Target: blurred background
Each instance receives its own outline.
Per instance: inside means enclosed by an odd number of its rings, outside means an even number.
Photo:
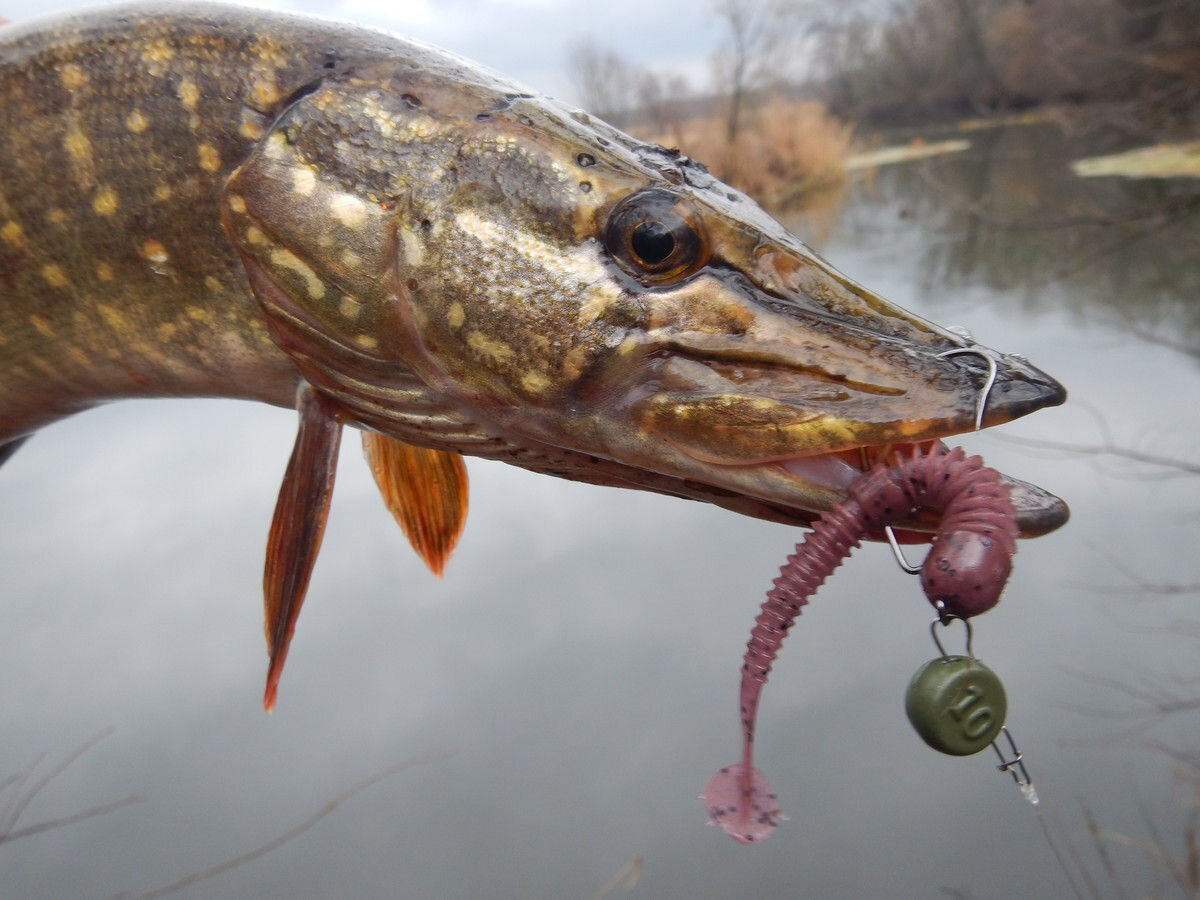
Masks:
[[[472,515],[443,582],[428,575],[383,507],[352,439],[344,447],[330,523],[273,715],[262,714],[261,567],[267,529],[295,426],[293,413],[230,401],[125,401],[47,428],[0,471],[0,898],[140,896],[202,874],[168,893],[183,897],[893,897],[1200,897],[1200,565],[1198,561],[1200,330],[1200,5],[1193,0],[891,0],[887,2],[576,2],[572,0],[357,1],[273,5],[395,30],[445,47],[697,158],[759,200],[848,275],[926,318],[968,327],[982,343],[1025,355],[1069,386],[1070,404],[961,441],[996,467],[1054,491],[1072,504],[1073,520],[1056,534],[1022,544],[1004,601],[976,624],[975,650],[1007,683],[1011,727],[1043,799],[1035,811],[987,757],[944,758],[922,745],[904,720],[903,693],[911,674],[933,655],[926,601],[882,546],[866,546],[819,592],[785,645],[761,706],[757,756],[791,818],[766,845],[741,848],[705,824],[698,793],[714,769],[738,757],[737,681],[743,647],[761,597],[800,533],[686,501],[573,484],[471,459]],[[74,4],[49,1],[36,8],[0,5],[0,17],[16,21]],[[414,765],[345,797],[358,782],[414,758]]]

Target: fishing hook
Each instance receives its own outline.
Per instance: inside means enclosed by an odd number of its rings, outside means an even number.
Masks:
[[[998,375],[997,359],[999,355],[996,351],[978,344],[973,344],[969,346],[956,348],[937,354],[940,359],[956,355],[971,354],[981,357],[986,361],[988,368],[988,374],[976,404],[975,431],[981,431],[987,402]]]
[[[997,379],[998,373],[997,359],[999,355],[996,351],[974,342],[969,333],[963,329],[955,330],[956,334],[962,334],[968,341],[972,341],[970,345],[945,351],[936,355],[941,359],[956,355],[971,354],[981,357],[987,362],[988,374],[983,387],[976,402],[975,431],[981,430],[988,399]],[[891,526],[885,526],[884,531],[898,565],[907,574],[920,574],[922,565],[914,565],[907,560]]]

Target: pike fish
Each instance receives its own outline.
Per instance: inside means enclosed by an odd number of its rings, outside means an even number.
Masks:
[[[776,522],[803,525],[844,495],[846,485],[884,453],[986,426],[1064,402],[1064,388],[1021,358],[969,348],[964,338],[897,307],[840,274],[746,197],[679,152],[648,144],[437,49],[371,30],[232,6],[122,6],[0,29],[0,461],[44,425],[107,401],[128,397],[222,396],[297,408],[300,425],[268,538],[264,583],[269,664],[265,704],[270,708],[327,518],[342,426],[361,429],[369,462],[387,504],[431,569],[439,574],[464,522],[468,488],[462,455],[494,459],[564,478],[691,498]],[[1066,505],[1040,488],[1011,480],[1023,535],[1042,535],[1066,521]],[[937,523],[915,520],[904,525],[909,538]]]

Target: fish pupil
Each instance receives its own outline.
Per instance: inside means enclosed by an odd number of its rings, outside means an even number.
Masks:
[[[633,230],[630,240],[630,245],[636,259],[649,266],[659,265],[671,257],[676,247],[676,241],[670,230],[659,221],[642,222]]]

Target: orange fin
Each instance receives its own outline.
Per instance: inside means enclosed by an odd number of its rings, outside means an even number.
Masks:
[[[299,429],[278,498],[269,534],[264,574],[265,628],[269,657],[264,706],[267,711],[273,710],[280,676],[322,539],[333,489],[342,424],[336,413],[306,384],[298,393]]]
[[[386,505],[407,536],[414,549],[436,576],[441,577],[445,565],[464,527],[468,506],[468,482],[466,469],[461,455],[455,452],[417,447],[375,432],[363,432],[364,452]]]

